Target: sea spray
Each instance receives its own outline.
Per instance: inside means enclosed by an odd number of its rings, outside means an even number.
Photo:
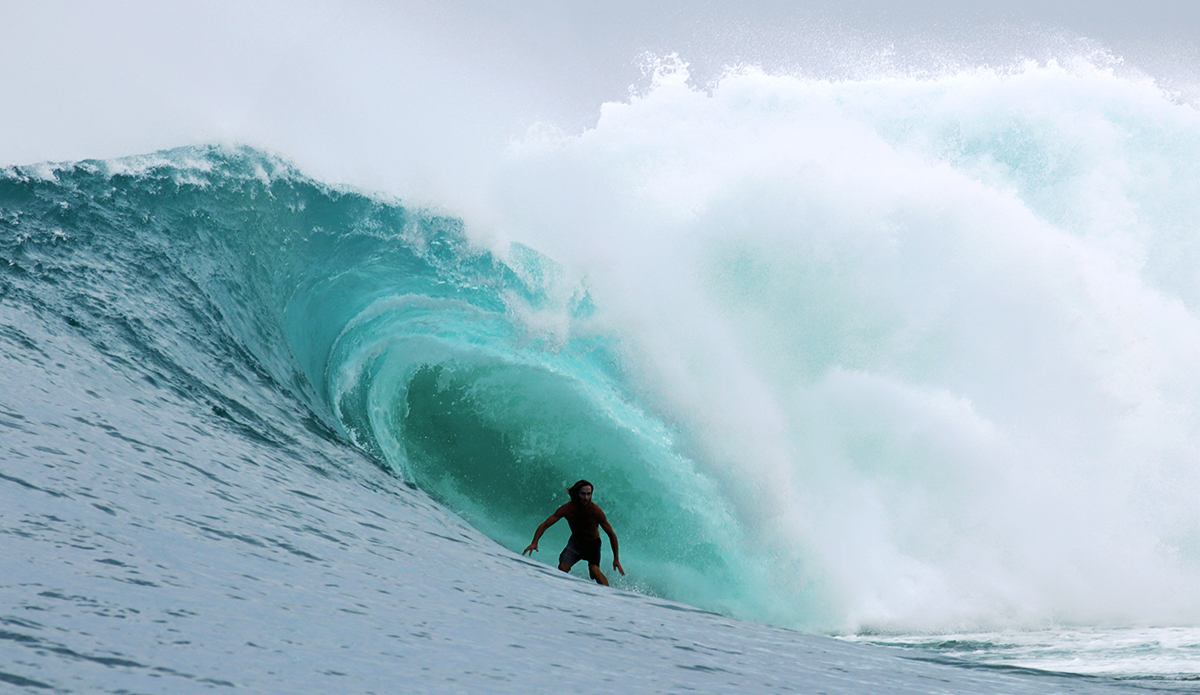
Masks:
[[[1196,232],[1200,221],[1200,115],[1145,80],[1082,61],[839,82],[739,70],[702,90],[678,63],[660,70],[649,92],[604,107],[596,127],[574,136],[540,132],[514,145],[488,229],[538,248],[588,280],[601,319],[620,333],[634,390],[661,418],[677,427],[701,471],[715,480],[772,578],[770,603],[780,608],[815,590],[825,610],[805,613],[811,627],[921,630],[1073,623],[1195,623],[1200,613],[1193,587],[1200,571],[1198,493],[1200,302]]]

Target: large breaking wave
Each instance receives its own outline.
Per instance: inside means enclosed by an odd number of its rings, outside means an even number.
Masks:
[[[938,629],[1061,622],[1194,623],[1200,616],[1192,587],[1200,574],[1200,367],[1200,236],[1200,118],[1151,84],[1090,65],[1053,66],[832,83],[742,71],[698,90],[681,66],[664,66],[647,93],[605,108],[597,125],[577,136],[538,130],[511,148],[490,197],[462,215],[319,183],[272,155],[244,148],[198,147],[115,161],[9,168],[1,180],[4,298],[62,318],[129,377],[173,384],[182,395],[248,425],[244,434],[290,446],[257,412],[274,407],[238,385],[254,379],[272,384],[280,402],[300,402],[311,431],[352,443],[516,552],[572,481],[588,477],[621,537],[629,587],[758,620],[822,629]]]

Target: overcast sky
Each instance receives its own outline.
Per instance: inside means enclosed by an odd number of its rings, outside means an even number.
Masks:
[[[501,145],[538,120],[574,131],[593,123],[602,101],[627,98],[629,86],[640,79],[639,55],[675,52],[691,64],[693,77],[702,84],[729,64],[750,64],[817,77],[852,77],[890,69],[932,69],[1013,62],[1022,56],[1038,60],[1106,50],[1190,96],[1200,55],[1200,2],[1120,2],[1113,0],[1008,0],[992,4],[943,0],[862,0],[836,3],[799,0],[700,0],[666,3],[613,0],[476,0],[471,2],[218,0],[97,2],[45,0],[0,5],[0,95],[0,164],[117,156],[209,141],[235,141],[272,148],[306,163],[321,162],[324,174],[350,181],[401,182],[432,149],[449,158]],[[380,172],[384,155],[395,161],[392,173]]]

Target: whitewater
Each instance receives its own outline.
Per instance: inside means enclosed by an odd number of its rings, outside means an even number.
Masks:
[[[645,58],[646,80],[581,129],[536,123],[495,151],[417,174],[388,190],[347,184],[308,149],[212,141],[98,159],[11,162],[0,176],[0,682],[15,692],[548,692],[1076,693],[1194,689],[1200,666],[1200,117],[1190,100],[1105,54],[830,78],[741,66],[701,80],[679,56]],[[532,559],[519,554],[576,479],[588,478],[619,537],[626,575],[605,589],[555,569],[566,524],[550,529]]]

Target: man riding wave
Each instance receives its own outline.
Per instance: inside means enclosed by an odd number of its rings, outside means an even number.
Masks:
[[[538,550],[538,541],[546,530],[562,518],[566,518],[571,530],[571,536],[559,558],[559,570],[569,572],[573,565],[581,559],[587,560],[590,578],[607,587],[610,583],[600,569],[600,557],[601,541],[599,533],[601,527],[608,536],[614,554],[613,567],[622,575],[626,575],[620,563],[617,537],[605,514],[592,500],[594,486],[586,480],[580,480],[567,490],[572,500],[561,506],[537,528],[531,544],[523,551],[523,555],[529,555]]]

